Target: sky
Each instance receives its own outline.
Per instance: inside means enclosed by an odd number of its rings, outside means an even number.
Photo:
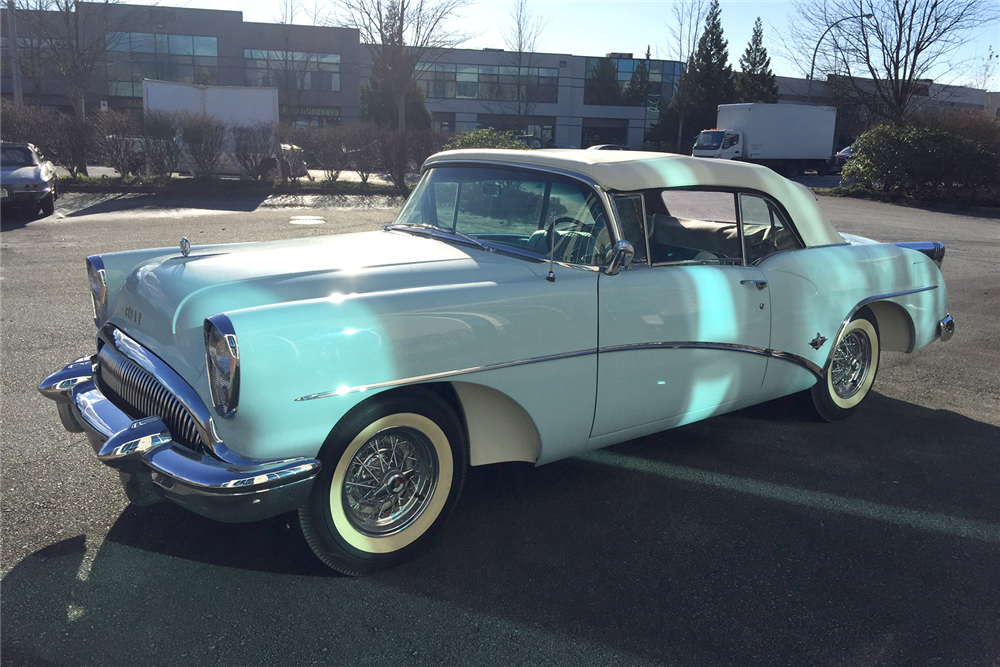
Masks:
[[[600,56],[611,52],[632,53],[638,58],[643,56],[648,45],[654,58],[670,59],[670,36],[668,24],[672,20],[671,1],[559,0],[530,0],[528,8],[548,21],[541,37],[539,51],[588,56]],[[737,70],[739,59],[750,39],[755,19],[761,17],[764,30],[764,45],[772,59],[772,70],[779,76],[804,77],[804,73],[782,55],[777,36],[786,32],[793,9],[790,2],[758,0],[721,0],[721,16],[724,35],[729,42],[729,61]],[[503,47],[502,30],[512,24],[510,9],[514,3],[510,0],[478,0],[455,25],[462,31],[477,34],[463,46],[467,48]],[[158,5],[243,11],[244,21],[276,22],[279,12],[280,0],[158,0]],[[1000,55],[1000,21],[984,27],[967,42],[958,58],[970,62],[970,73],[966,75],[953,71],[934,72],[935,79],[942,83],[966,83],[972,69],[986,57],[990,48]],[[1000,91],[1000,68],[996,68],[987,89]],[[334,3],[322,0],[302,0],[301,7],[329,6]],[[309,11],[299,9],[294,23],[310,23]],[[145,3],[145,0],[125,0],[126,2]]]

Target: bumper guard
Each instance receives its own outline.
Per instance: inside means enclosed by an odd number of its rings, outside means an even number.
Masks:
[[[320,467],[319,460],[306,457],[265,461],[244,459],[225,447],[226,460],[192,451],[175,443],[163,421],[157,416],[134,420],[105,397],[94,382],[94,358],[82,358],[69,364],[43,381],[38,388],[44,396],[56,402],[62,424],[69,431],[86,433],[100,462],[119,470],[128,497],[134,504],[150,504],[167,499],[209,518],[226,522],[246,522],[264,519],[297,509],[307,498]]]

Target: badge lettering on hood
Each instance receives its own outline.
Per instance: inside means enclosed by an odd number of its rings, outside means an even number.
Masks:
[[[130,306],[126,306],[125,311],[125,317],[131,321],[138,326],[141,324],[142,312]]]

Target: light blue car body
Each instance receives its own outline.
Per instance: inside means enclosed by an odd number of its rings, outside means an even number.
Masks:
[[[939,267],[926,252],[836,234],[810,193],[763,168],[652,154],[563,151],[462,151],[434,156],[427,169],[467,164],[515,166],[577,176],[601,197],[613,221],[616,217],[608,194],[649,187],[722,186],[765,193],[783,204],[805,247],[777,252],[750,266],[691,262],[627,268],[611,276],[604,268],[548,261],[395,230],[265,243],[193,247],[188,257],[172,247],[102,255],[107,291],[106,318],[97,324],[114,327],[174,370],[203,402],[215,441],[247,461],[313,459],[340,418],[370,396],[414,384],[447,383],[468,431],[471,465],[508,461],[549,462],[808,389],[824,374],[840,331],[859,309],[866,307],[877,317],[882,350],[913,352],[937,338],[947,314],[946,289]],[[207,316],[226,314],[238,340],[240,387],[238,408],[231,419],[215,414],[206,367],[204,324]]]

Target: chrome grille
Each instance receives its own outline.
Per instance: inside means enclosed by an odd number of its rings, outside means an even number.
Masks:
[[[178,398],[171,393],[150,373],[106,343],[99,352],[97,368],[102,390],[112,399],[116,398],[140,417],[157,416],[164,422],[175,442],[196,451],[206,451],[205,445],[200,437],[196,422]]]

